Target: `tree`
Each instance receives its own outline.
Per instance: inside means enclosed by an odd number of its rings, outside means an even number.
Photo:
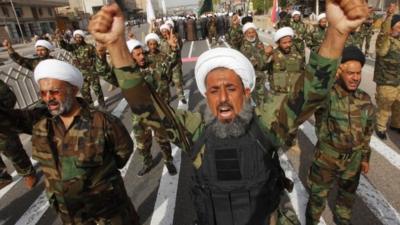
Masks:
[[[267,13],[268,11],[272,6],[273,1],[271,0],[252,0],[253,4],[253,7],[256,12],[256,14],[260,14]]]

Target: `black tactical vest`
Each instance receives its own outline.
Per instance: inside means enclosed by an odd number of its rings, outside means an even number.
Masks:
[[[192,193],[194,203],[200,225],[268,225],[267,220],[269,216],[278,206],[283,188],[279,180],[282,174],[277,153],[277,147],[271,139],[261,131],[257,124],[254,118],[247,133],[239,138],[232,138],[220,139],[211,134],[207,127],[203,135],[193,147],[193,159],[199,153],[201,148],[205,145],[205,150],[202,156],[202,163],[200,167],[194,171]]]

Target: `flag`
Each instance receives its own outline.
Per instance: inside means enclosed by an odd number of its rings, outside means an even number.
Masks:
[[[147,22],[150,24],[152,24],[152,21],[155,20],[155,15],[151,0],[147,0],[146,12],[147,14]]]
[[[279,19],[279,7],[278,0],[273,0],[273,6],[271,12],[271,21],[275,24]]]
[[[212,0],[203,0],[198,15],[201,15],[206,12],[210,12],[214,9],[213,8]]]

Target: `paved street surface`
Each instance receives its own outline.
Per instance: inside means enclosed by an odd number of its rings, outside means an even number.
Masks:
[[[142,224],[151,225],[191,225],[194,213],[190,200],[191,163],[187,155],[177,148],[173,146],[174,162],[180,172],[174,176],[170,177],[163,165],[163,161],[158,145],[154,142],[152,151],[156,165],[151,172],[140,178],[136,176],[142,165],[140,156],[135,152],[131,159],[122,171],[128,193],[139,213]],[[383,142],[374,136],[371,141],[372,151],[370,173],[362,178],[357,192],[358,196],[354,208],[353,225],[400,225],[400,194],[398,194],[400,185],[400,135],[388,131],[389,140]],[[43,175],[38,168],[41,179],[40,184],[32,190],[28,191],[19,177],[13,173],[15,182],[0,191],[0,224],[9,225],[28,225],[39,224],[44,225],[61,224],[53,210],[49,207],[43,191]],[[304,222],[305,205],[308,197],[306,189],[306,177],[311,163],[314,145],[316,141],[312,118],[302,125],[298,137],[298,145],[285,152],[281,152],[281,162],[286,174],[296,183],[293,192],[287,195],[283,205],[294,210],[300,220]],[[211,48],[210,44],[205,40],[193,42],[185,42],[182,51],[185,94],[189,104],[184,105],[176,101],[172,103],[175,108],[179,108],[200,111],[204,109],[204,101],[197,90],[193,72],[197,57],[203,52]],[[118,89],[108,92],[109,84],[103,83],[103,89],[107,98],[107,105],[108,111],[121,118],[129,131],[131,132],[131,115],[126,103],[121,97]],[[363,81],[361,87],[374,98],[375,92],[375,85],[372,81],[374,65],[368,64],[363,69]],[[333,224],[331,210],[335,201],[331,197],[328,206],[323,215],[322,224]],[[31,149],[29,136],[21,135],[26,150],[30,155]],[[138,38],[143,38],[147,28],[143,26],[135,32]],[[266,42],[270,41],[268,34],[264,33],[260,36]],[[219,47],[228,47],[227,43],[221,43]],[[8,163],[10,172],[14,172],[12,166]],[[330,194],[335,194],[335,190]]]

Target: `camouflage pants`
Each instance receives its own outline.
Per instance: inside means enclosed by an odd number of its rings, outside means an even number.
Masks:
[[[216,30],[209,30],[208,33],[208,40],[211,46],[213,43],[213,38],[215,38],[216,42],[218,41],[218,37],[217,32]]]
[[[265,94],[266,94],[265,91],[266,75],[264,72],[260,71],[256,71],[256,79],[255,90],[254,90],[252,95],[253,99],[256,103],[258,105],[262,104],[264,102]]]
[[[307,206],[306,213],[306,225],[314,225],[319,224],[320,217],[325,208],[327,198],[334,181],[337,180],[338,190],[335,206],[333,212],[334,220],[337,225],[346,225],[350,224],[352,213],[352,208],[355,198],[355,193],[359,183],[361,167],[361,161],[362,155],[361,151],[357,151],[353,152],[348,160],[339,160],[328,155],[321,150],[317,149],[312,165],[309,172],[308,181],[308,185],[310,196]]]
[[[100,83],[100,77],[93,74],[87,73],[83,73],[84,79],[83,85],[81,91],[82,97],[86,100],[88,104],[93,104],[93,100],[91,94],[90,88],[92,88],[98,98],[98,102],[100,106],[105,106],[104,97]]]
[[[364,53],[367,54],[369,53],[371,38],[372,38],[372,34],[367,34],[369,35],[365,35],[362,37],[361,44],[362,46],[364,42],[365,39],[365,48]]]
[[[172,70],[172,82],[173,82],[176,89],[176,94],[180,100],[184,99],[183,85],[184,81],[183,83],[182,66],[182,64],[177,64]]]
[[[376,100],[377,104],[376,123],[376,127],[378,131],[386,131],[389,118],[391,119],[391,126],[396,128],[400,128],[400,85],[396,86],[384,85],[377,85]]]
[[[17,172],[21,176],[25,176],[35,174],[35,170],[28,156],[25,151],[17,134],[13,134],[9,135],[0,134],[0,152],[9,159],[12,163]],[[8,174],[6,166],[0,156],[0,182],[7,180],[12,180],[11,176]]]
[[[170,162],[173,160],[171,152],[171,146],[168,140],[166,130],[162,126],[157,129],[153,129],[143,121],[138,115],[133,115],[133,128],[135,139],[136,147],[140,154],[142,155],[144,164],[149,166],[152,162],[153,158],[151,154],[152,138],[152,129],[154,132],[155,138],[159,145],[161,149],[165,162]]]

